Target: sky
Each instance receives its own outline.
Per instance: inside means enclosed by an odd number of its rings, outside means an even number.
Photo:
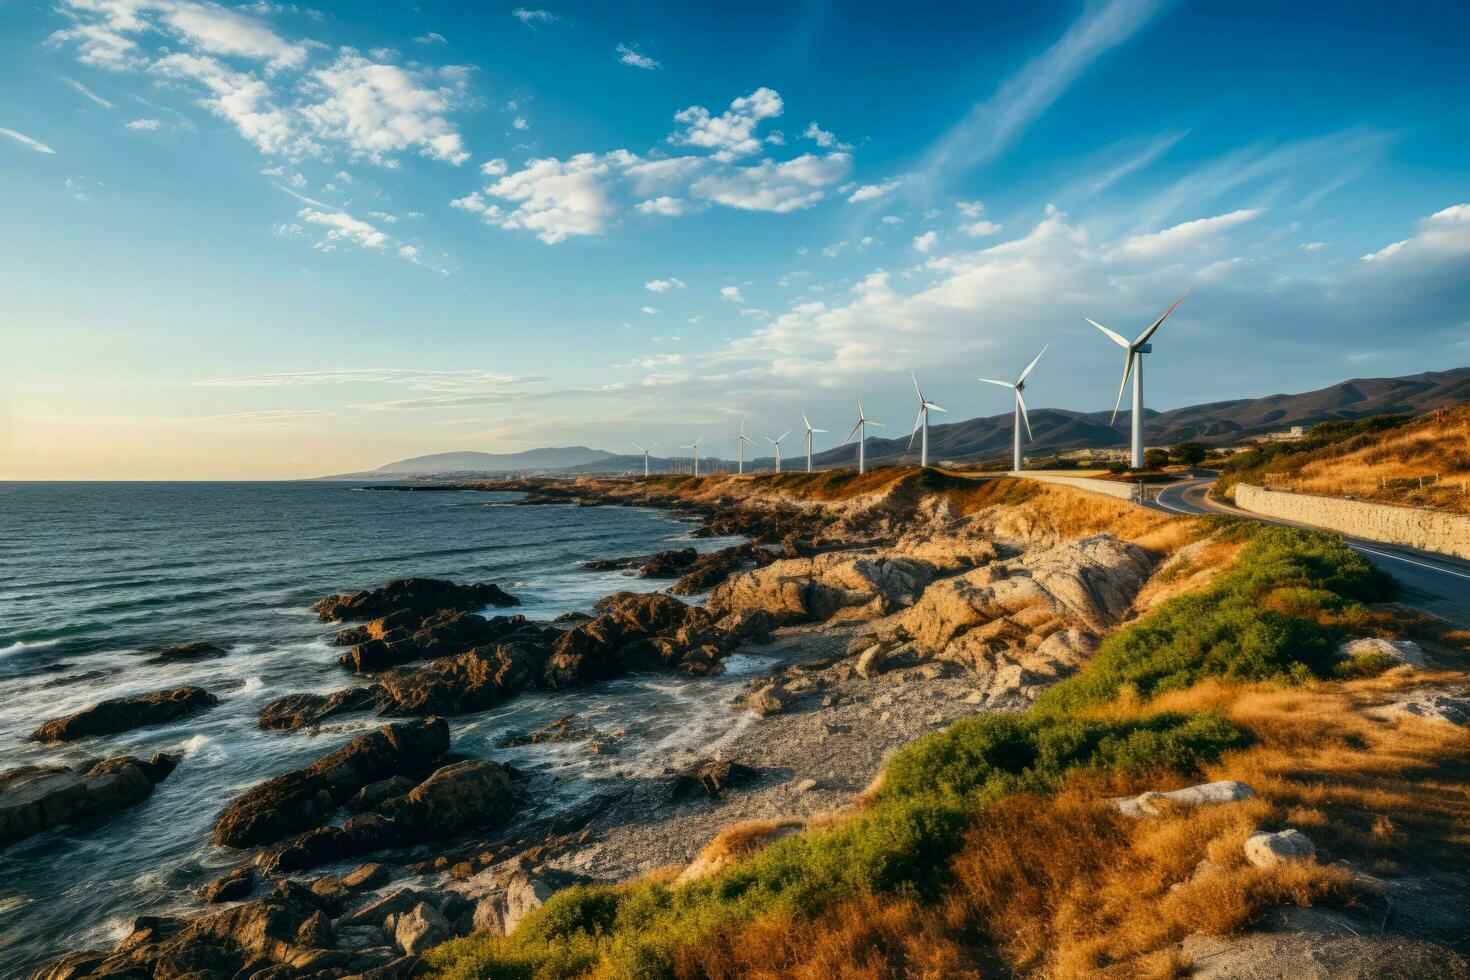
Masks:
[[[216,4],[194,0],[0,0],[0,479],[288,479],[351,471],[430,452],[584,445],[624,452],[656,440],[660,456],[704,433],[704,453],[733,457],[740,420],[760,440],[813,419],[820,450],[841,440],[862,405],[893,434],[908,431],[917,407],[910,371],[952,420],[1008,411],[1010,393],[975,379],[1014,374],[1050,343],[1026,390],[1030,408],[1109,409],[1116,398],[1123,353],[1082,318],[1134,336],[1192,286],[1149,354],[1147,404],[1153,410],[1470,364],[1470,5],[1238,2],[843,3],[830,0],[697,4],[369,2]]]

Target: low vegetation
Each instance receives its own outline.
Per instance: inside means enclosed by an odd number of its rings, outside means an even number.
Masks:
[[[1334,420],[1311,426],[1300,440],[1262,443],[1223,462],[1220,467],[1221,477],[1210,493],[1218,499],[1232,499],[1236,483],[1264,485],[1273,481],[1287,480],[1312,461],[1331,460],[1335,472],[1341,464],[1342,457],[1370,449],[1384,441],[1384,434],[1393,432],[1410,423],[1408,417],[1384,414],[1357,420]],[[1376,485],[1379,474],[1366,472],[1369,481]],[[1374,453],[1376,462],[1384,461]]]
[[[1357,806],[1348,784],[1380,754],[1397,751],[1372,733],[1344,742],[1341,722],[1327,725],[1318,703],[1354,696],[1299,683],[1334,676],[1333,647],[1345,624],[1373,619],[1364,602],[1388,595],[1392,585],[1332,535],[1219,520],[1195,524],[1195,533],[1242,542],[1234,565],[1199,592],[1170,599],[1110,638],[1080,675],[1053,688],[1028,712],[968,717],[896,754],[860,810],[829,825],[789,835],[711,877],[678,887],[657,876],[615,887],[578,886],[556,895],[509,937],[476,936],[436,949],[428,962],[450,978],[978,975],[985,966],[1063,974],[1172,975],[1179,967],[1173,943],[1192,930],[1229,931],[1281,902],[1313,903],[1345,896],[1346,874],[1313,863],[1269,876],[1243,862],[1240,842],[1261,825],[1311,824],[1332,798]],[[1228,776],[1250,780],[1263,798],[1150,821],[1130,821],[1096,802],[1099,796]],[[1437,832],[1464,843],[1470,807],[1446,801]],[[1315,752],[1343,781],[1324,783],[1287,760]],[[839,493],[835,477],[802,474],[770,479]],[[1208,856],[1218,873],[1195,875],[1196,864]],[[1432,752],[1400,767],[1438,765]],[[1381,679],[1349,682],[1369,692]],[[1324,723],[1313,729],[1296,723],[1305,716]]]

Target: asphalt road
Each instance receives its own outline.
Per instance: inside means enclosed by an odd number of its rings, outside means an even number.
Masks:
[[[1463,627],[1470,627],[1470,561],[1407,547],[1344,537],[1350,546],[1374,565],[1393,575],[1401,585],[1400,601]],[[1216,478],[1211,474],[1172,484],[1160,491],[1156,501],[1147,505],[1156,509],[1183,514],[1225,513],[1269,523],[1307,527],[1311,526],[1261,516],[1208,498],[1206,493]]]

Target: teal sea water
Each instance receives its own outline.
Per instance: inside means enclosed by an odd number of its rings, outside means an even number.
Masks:
[[[255,719],[265,702],[290,692],[336,690],[352,682],[336,661],[332,626],[318,622],[309,606],[324,594],[373,587],[406,575],[495,582],[524,600],[517,613],[548,619],[617,590],[668,584],[581,569],[579,562],[683,546],[690,527],[660,512],[639,509],[515,505],[515,495],[477,492],[379,493],[337,484],[100,484],[0,484],[0,767],[73,762],[123,753],[179,752],[184,761],[147,801],[107,820],[52,831],[0,851],[0,976],[20,976],[60,951],[108,946],[126,933],[135,915],[194,909],[192,889],[243,859],[207,842],[214,817],[230,798],[264,778],[308,763],[382,720],[364,715],[314,734],[260,732]],[[451,719],[455,750],[511,762],[531,772],[531,819],[574,805],[613,781],[659,771],[672,749],[712,743],[738,723],[727,702],[754,662],[736,657],[722,678],[634,676],[580,692],[528,695],[486,712]],[[200,685],[222,698],[219,707],[176,723],[59,747],[25,741],[39,723],[108,698],[186,683]],[[598,730],[623,732],[618,754],[599,757],[574,744],[501,747],[506,733],[529,730],[571,713]],[[144,667],[141,648],[204,639],[231,646],[228,658],[194,664]],[[731,542],[706,538],[692,543],[706,551]]]

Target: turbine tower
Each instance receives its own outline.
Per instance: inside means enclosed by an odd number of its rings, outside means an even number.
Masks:
[[[1121,405],[1121,400],[1131,372],[1134,380],[1131,419],[1131,467],[1136,470],[1144,467],[1144,444],[1143,429],[1144,403],[1142,385],[1143,364],[1142,355],[1152,352],[1152,345],[1148,340],[1191,291],[1187,290],[1170,308],[1147,328],[1131,343],[1117,333],[1089,318],[1084,319],[1126,350],[1124,370],[1110,425],[1114,424]]]
[[[699,437],[690,444],[677,448],[684,448],[691,449],[693,453],[693,474],[696,478],[699,474],[699,447],[705,433],[701,433]]]
[[[1015,383],[983,378],[979,381],[1013,389],[1015,401],[1013,429],[1013,471],[1021,471],[1023,467],[1022,440],[1021,430],[1024,424],[1027,438],[1032,438],[1031,429],[1023,396],[1023,392],[1027,377],[1048,348],[1049,343],[1023,371]]]
[[[858,419],[848,436],[844,441],[844,445],[852,440],[854,434],[859,432],[858,453],[858,471],[860,475],[865,472],[865,451],[866,425],[884,426],[881,422],[867,418],[864,413],[860,399],[857,399]]]
[[[738,440],[739,450],[738,474],[743,474],[744,453],[746,444],[755,445],[754,440],[750,439],[746,436],[744,431],[745,425],[745,419],[742,419]]]
[[[649,468],[649,454],[652,448],[654,448],[659,444],[656,442],[652,443],[646,448],[634,442],[635,447],[639,449],[643,456],[644,472],[645,479],[650,475]]]
[[[779,474],[781,471],[781,462],[780,445],[782,440],[792,431],[789,429],[780,436],[774,439],[766,437],[767,441],[772,443],[775,449],[775,472]]]
[[[806,472],[812,472],[812,464],[813,434],[819,432],[826,432],[826,430],[813,427],[803,411],[802,416],[805,427],[805,438],[804,436],[806,459]]]
[[[909,449],[911,450],[914,435],[922,428],[921,447],[921,467],[928,467],[928,414],[930,410],[938,411],[942,413],[948,411],[937,405],[926,400],[915,377],[911,371],[911,378],[918,396],[919,404],[919,412],[909,442]]]

